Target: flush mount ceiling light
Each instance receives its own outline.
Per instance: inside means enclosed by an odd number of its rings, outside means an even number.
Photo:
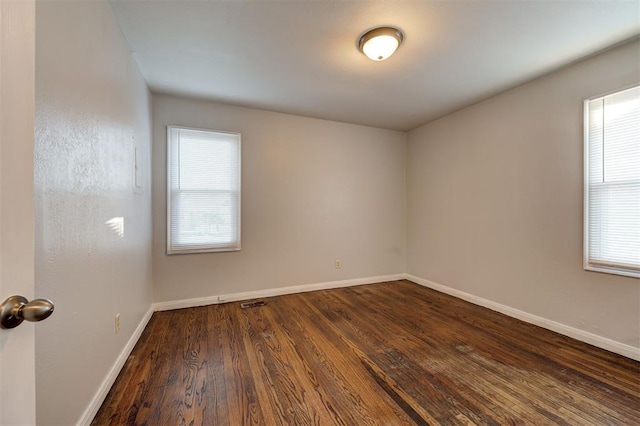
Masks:
[[[404,36],[400,29],[392,27],[379,27],[368,31],[359,38],[358,44],[359,50],[372,60],[377,61],[382,61],[390,57],[402,43]]]

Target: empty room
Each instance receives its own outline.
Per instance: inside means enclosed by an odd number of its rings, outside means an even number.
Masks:
[[[99,0],[0,0],[0,410],[0,425],[504,425],[640,425],[640,1],[577,1]]]

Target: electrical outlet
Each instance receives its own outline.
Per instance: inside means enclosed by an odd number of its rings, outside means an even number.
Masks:
[[[117,313],[115,316],[115,332],[116,334],[119,333],[120,329],[120,313]]]
[[[341,260],[336,259],[335,262],[335,268],[337,269],[341,269],[342,264]]]

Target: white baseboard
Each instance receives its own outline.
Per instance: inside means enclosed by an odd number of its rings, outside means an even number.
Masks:
[[[154,312],[151,306],[143,317],[125,346],[120,353],[112,367],[103,381],[89,404],[76,424],[78,426],[90,425],[106,397],[121,370],[145,328]]]
[[[469,302],[484,307],[561,334],[592,345],[629,358],[640,361],[640,349],[632,346],[597,335],[551,320],[486,299],[418,277],[409,274],[405,274],[405,278],[410,281]]]
[[[406,275],[402,273],[396,274],[355,279],[319,283],[284,287],[262,290],[206,297],[154,303],[153,306],[154,311],[161,311],[201,306],[267,297],[337,288],[377,283],[404,279]]]

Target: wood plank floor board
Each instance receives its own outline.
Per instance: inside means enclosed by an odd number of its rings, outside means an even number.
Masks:
[[[270,323],[262,314],[262,310],[248,309],[243,311],[249,339],[245,342],[256,354],[256,366],[260,369],[253,374],[260,374],[267,385],[262,388],[266,391],[269,403],[277,413],[276,421],[286,424],[319,424],[318,403],[313,399],[314,393],[304,392],[311,385],[304,377],[300,377],[298,373],[300,366],[295,362],[296,354],[290,350],[283,350],[284,341],[279,334],[272,328]]]
[[[165,339],[171,339],[171,330],[175,330],[179,326],[183,329],[184,337],[180,345],[165,344],[167,340],[160,340],[156,346],[158,361],[153,364],[157,367],[149,377],[149,383],[146,387],[144,403],[149,408],[142,414],[148,414],[148,418],[140,416],[142,424],[154,425],[163,423],[170,424],[180,424],[181,413],[179,407],[185,390],[182,384],[182,377],[184,373],[182,356],[185,345],[189,343],[186,336],[189,332],[188,316],[191,309],[170,312],[169,316],[168,331],[165,335]],[[166,407],[162,416],[157,407]]]
[[[393,346],[397,335],[393,330],[386,330],[382,332],[373,319],[366,316],[363,311],[357,319],[352,313],[359,312],[350,308],[348,301],[334,294],[328,306],[324,310],[323,314],[338,329],[340,334],[350,343],[351,348],[369,367],[370,373],[379,384],[381,380],[387,383],[393,382],[393,391],[402,394],[402,399],[415,411],[419,411],[427,405],[431,406],[430,414],[437,422],[440,412],[449,414],[454,410],[450,405],[453,400],[447,398],[447,394],[440,391],[443,385],[438,378],[421,369],[408,357],[404,353]],[[376,348],[366,353],[350,342],[360,341],[366,348]],[[380,370],[379,365],[392,365],[393,371]],[[310,300],[318,302],[315,294],[310,296]],[[409,386],[395,385],[399,382],[413,385]],[[418,390],[413,384],[421,384]],[[406,339],[400,345],[406,344]]]
[[[640,425],[640,363],[406,281],[392,282],[268,298],[264,307],[245,309],[234,303],[155,313],[93,422],[97,425],[141,424],[154,425],[437,425]]]
[[[523,377],[517,370],[507,369],[501,366],[514,362],[503,356],[496,356],[501,352],[509,356],[509,351],[504,351],[507,346],[501,344],[501,335],[492,332],[482,337],[482,333],[486,332],[487,328],[483,327],[478,333],[474,333],[474,338],[468,338],[469,343],[473,342],[473,349],[479,353],[483,346],[489,346],[491,350],[486,350],[484,354],[480,353],[475,354],[475,359],[484,360],[492,358],[494,362],[483,362],[482,368],[489,374],[479,374],[480,377],[486,377],[495,379],[500,381],[491,383],[491,387],[494,391],[501,390],[505,390],[508,396],[514,389],[514,384],[500,379],[504,377],[509,377],[511,382],[518,380],[520,381],[519,387],[527,386],[531,387],[533,381],[536,381],[536,376],[529,374]],[[405,306],[405,312],[409,313],[394,321],[392,317],[387,317],[388,325],[394,322],[401,323],[417,317],[414,312],[410,311],[415,308],[409,306]],[[368,301],[373,308],[376,308],[376,312],[380,312],[384,309],[383,298],[379,297]],[[530,357],[539,367],[548,367],[549,362],[541,362],[540,356],[535,353],[529,353]],[[419,334],[424,332],[433,333],[435,329],[423,327],[424,330],[413,328],[414,332]],[[576,380],[573,386],[583,386],[590,383],[589,380]],[[602,389],[608,385],[604,383],[600,383],[599,388],[596,392],[601,391],[612,392],[616,389]],[[610,412],[609,407],[602,405],[592,408],[598,408],[597,412]],[[517,364],[521,371],[528,371],[531,365],[523,364]],[[538,374],[538,383],[534,383],[534,388],[538,388],[544,385],[551,385],[540,381],[540,377]],[[576,397],[576,395],[569,395],[564,402],[572,402]],[[469,362],[457,362],[448,364],[468,366]],[[350,289],[355,292],[366,292],[370,289]],[[600,418],[595,418],[591,420],[596,423],[604,421]],[[553,394],[552,401],[558,400],[560,395]],[[585,392],[594,392],[593,388],[582,389]],[[620,397],[629,396],[625,393],[621,393]],[[581,372],[576,371],[574,374],[580,376]],[[478,375],[477,373],[469,372],[470,375]],[[546,383],[550,380],[545,376]],[[497,350],[502,347],[502,351]],[[522,347],[518,350],[523,350]],[[513,351],[511,351],[511,358]]]
[[[208,384],[206,387],[206,407],[204,413],[203,424],[211,425],[216,423],[221,424],[231,424],[227,394],[227,388],[225,372],[224,351],[224,337],[227,332],[222,310],[212,310],[205,310],[206,317],[204,326],[207,332],[208,337],[206,341],[207,365]]]
[[[118,379],[130,377],[129,385],[123,385],[119,387],[113,387],[112,391],[116,389],[124,393],[130,392],[132,400],[127,410],[127,403],[119,400],[118,405],[123,409],[112,411],[113,415],[122,417],[115,417],[112,424],[123,424],[126,418],[128,425],[139,419],[137,423],[142,424],[155,408],[154,401],[161,394],[160,381],[161,375],[156,369],[155,374],[150,374],[157,366],[165,364],[160,357],[158,342],[163,341],[166,337],[170,317],[154,314],[142,335],[136,346],[137,350],[133,350]],[[136,364],[131,362],[132,358],[136,360]],[[150,392],[154,393],[152,399]]]
[[[259,376],[255,376],[250,366],[249,356],[244,343],[243,335],[245,331],[241,327],[240,312],[237,311],[238,306],[226,306],[220,307],[225,311],[227,324],[227,341],[225,347],[225,368],[226,381],[230,386],[232,393],[227,396],[236,402],[230,406],[230,412],[232,419],[231,424],[275,424],[269,405],[264,403],[264,399],[260,404],[260,396],[264,393],[261,388],[262,382]],[[266,410],[267,418],[262,412]]]
[[[328,345],[336,345],[337,352],[344,355],[339,362],[334,363],[333,369],[340,372],[346,364],[351,364],[350,374],[345,378],[349,383],[354,377],[358,377],[373,392],[362,398],[361,403],[368,405],[370,409],[375,407],[370,406],[370,401],[377,401],[381,398],[379,383],[376,379],[384,374],[363,352],[348,339],[336,325],[334,321],[326,321],[327,317],[319,311],[308,295],[299,299],[299,304],[305,306],[307,310],[315,313],[326,320],[319,322],[326,326],[324,333],[330,332],[334,337],[327,342]],[[391,408],[395,408],[393,403],[400,397],[406,402],[403,410],[407,416],[412,419],[419,417],[425,419],[429,417],[428,412],[424,411],[422,407],[409,405],[403,390],[389,379],[385,400],[379,402],[388,402]],[[388,404],[380,404],[376,409],[375,418],[391,421],[391,412],[383,412],[380,408],[386,408]],[[396,416],[398,411],[394,409]]]
[[[439,423],[443,423],[445,419],[450,418],[451,412],[470,410],[467,415],[474,417],[483,411],[480,407],[463,398],[463,394],[457,391],[462,383],[455,383],[448,380],[449,374],[444,368],[432,369],[436,355],[432,350],[423,358],[429,360],[421,366],[411,362],[411,354],[421,353],[420,349],[424,341],[405,332],[401,342],[393,342],[394,336],[402,336],[403,330],[394,326],[395,318],[388,318],[384,331],[387,338],[380,334],[368,341],[367,344],[384,345],[388,347],[401,347],[406,348],[405,353],[401,353],[394,349],[386,350],[389,359],[379,359],[373,360],[383,365],[388,364],[393,365],[392,376],[399,382],[412,384],[429,383],[428,387],[408,387],[407,391],[417,403],[426,406],[436,407],[442,413],[437,415]],[[365,315],[359,317],[353,327],[370,336],[375,335],[378,330],[374,324],[379,323],[381,318],[373,317],[369,318]],[[461,358],[459,362],[451,362],[451,354],[447,354],[447,362],[440,364],[470,367]],[[486,424],[490,421],[485,416],[476,420]],[[358,311],[358,306],[347,307],[347,311]],[[415,376],[414,371],[422,375],[422,380]],[[494,384],[491,390],[495,393],[499,391]],[[511,397],[509,393],[503,394],[508,401]],[[501,418],[502,423],[508,422],[510,418]],[[376,317],[380,313],[380,309],[375,309]],[[347,297],[341,301],[348,304]],[[453,354],[460,358],[460,354],[454,352]],[[348,300],[355,300],[351,296]],[[372,308],[377,307],[369,303]],[[336,305],[338,300],[333,300]],[[393,315],[398,316],[396,311]],[[452,395],[456,395],[455,399]]]
[[[577,373],[599,376],[601,382],[599,386],[610,384],[616,389],[621,388],[636,397],[640,396],[640,364],[632,360],[604,351],[594,352],[590,350],[591,346],[552,332],[541,333],[538,327],[510,318],[498,313],[492,312],[492,316],[500,318],[504,321],[517,321],[519,326],[514,329],[504,330],[504,326],[498,325],[500,330],[479,319],[475,319],[471,322],[475,325],[481,324],[473,334],[484,338],[473,340],[477,350],[485,349],[485,354],[492,354],[496,356],[501,353],[507,357],[502,360],[508,363],[513,349],[517,347],[518,351],[528,351],[528,356],[519,358],[520,365],[525,368],[534,366],[573,370]],[[546,340],[541,340],[540,336],[550,335],[560,342],[572,343],[575,347],[570,350],[567,346],[556,343],[545,344]],[[462,323],[471,324],[465,320],[469,316],[460,316],[456,314],[455,318]],[[452,322],[451,329],[452,336],[456,331],[456,324]],[[531,329],[531,333],[521,334],[522,328]],[[409,322],[414,316],[410,315],[406,317]],[[483,345],[483,341],[490,342],[489,346]],[[624,369],[619,369],[620,363],[625,365]],[[455,301],[456,299],[450,296],[442,295]],[[606,353],[606,358],[602,358],[602,353]],[[470,334],[468,330],[462,333]],[[527,365],[526,361],[534,364]],[[463,305],[470,305],[463,301]],[[551,350],[545,346],[552,346]],[[611,367],[616,374],[612,374]],[[404,309],[412,309],[410,306]]]
[[[280,318],[281,323],[297,340],[300,357],[315,366],[314,374],[325,394],[333,399],[332,406],[342,414],[340,419],[348,419],[345,424],[375,424],[386,419],[394,419],[399,424],[414,424],[403,411],[393,405],[393,401],[386,395],[379,395],[378,386],[370,380],[369,375],[358,358],[351,356],[349,347],[311,308],[303,297],[288,296],[291,300],[291,309],[286,311],[295,313],[294,317]],[[281,313],[276,309],[276,316]],[[296,326],[300,328],[296,334]]]

